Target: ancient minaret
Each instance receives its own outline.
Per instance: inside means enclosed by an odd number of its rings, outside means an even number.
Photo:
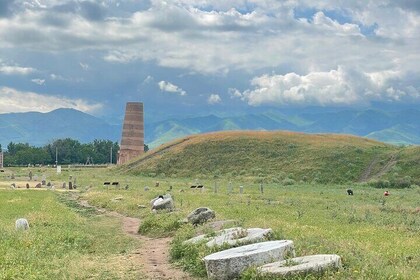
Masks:
[[[117,165],[123,164],[144,153],[144,126],[143,107],[143,103],[139,102],[128,102],[126,105],[126,109],[124,121],[123,126],[121,142]]]

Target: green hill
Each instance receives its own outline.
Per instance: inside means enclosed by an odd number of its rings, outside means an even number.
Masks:
[[[229,131],[195,135],[182,138],[161,146],[147,153],[133,162],[119,168],[119,172],[126,172],[134,174],[159,175],[186,177],[196,176],[206,178],[211,178],[221,176],[248,178],[252,180],[260,180],[280,182],[290,179],[297,181],[328,183],[336,183],[366,181],[377,178],[391,179],[394,175],[399,178],[409,175],[416,181],[420,181],[420,146],[402,148],[368,139],[349,135],[323,134],[309,134],[290,132],[283,132]]]

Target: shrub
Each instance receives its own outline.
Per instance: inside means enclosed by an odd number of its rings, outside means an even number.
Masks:
[[[146,217],[140,226],[138,232],[142,234],[148,235],[159,236],[168,236],[175,231],[181,227],[182,223],[179,216],[171,213],[158,213],[160,214],[152,215]]]
[[[282,182],[282,184],[286,186],[289,185],[293,185],[297,182],[294,180],[289,178],[285,178]]]
[[[391,181],[391,187],[394,188],[409,188],[411,185],[411,178],[408,176],[407,176],[403,178],[396,178],[392,180]]]
[[[390,186],[390,182],[387,180],[370,180],[368,183],[369,186],[376,188],[389,188]]]

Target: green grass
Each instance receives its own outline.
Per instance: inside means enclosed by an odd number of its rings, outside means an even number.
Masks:
[[[50,191],[18,190],[0,190],[0,279],[119,279],[123,277],[135,279],[136,275],[130,273],[119,260],[129,251],[134,248],[135,243],[121,232],[120,223],[115,219],[96,215],[94,211],[83,210],[62,194],[56,194]],[[16,231],[14,227],[15,219],[25,217],[30,223],[30,231],[20,232]]]
[[[198,177],[202,178],[227,177],[247,179],[251,181],[280,182],[286,179],[292,179],[296,181],[320,183],[325,184],[355,182],[380,177],[389,179],[410,176],[414,178],[416,183],[420,184],[420,171],[419,164],[420,148],[406,148],[389,145],[379,142],[349,135],[317,134],[309,134],[286,132],[218,132],[214,133],[189,136],[159,147],[147,153],[142,157],[119,169],[122,174],[127,174],[168,177]],[[387,167],[389,163],[395,161],[395,165]]]
[[[184,218],[194,209],[200,207],[209,207],[215,211],[217,220],[236,220],[238,225],[245,227],[273,228],[276,239],[289,239],[294,241],[297,256],[313,254],[339,254],[342,258],[343,268],[337,272],[330,272],[318,277],[322,279],[420,279],[420,188],[416,186],[404,189],[391,189],[390,197],[384,197],[382,189],[373,188],[366,184],[303,184],[298,182],[293,185],[284,185],[280,182],[264,184],[264,194],[259,193],[259,183],[239,177],[228,176],[217,179],[218,192],[213,194],[214,179],[197,179],[206,189],[202,191],[189,189],[189,185],[197,183],[196,178],[146,177],[123,174],[113,170],[83,170],[72,172],[73,176],[77,176],[81,186],[81,197],[92,204],[132,216],[141,217],[145,222],[141,232],[153,236],[175,236],[171,251],[171,258],[182,267],[200,277],[205,275],[204,265],[201,259],[212,251],[201,245],[186,247],[181,242],[195,235],[198,228],[177,224],[178,218]],[[67,216],[73,230],[96,238],[97,229],[101,223],[95,213],[83,212],[71,205],[71,202],[59,203],[51,192],[34,192],[35,194],[50,199],[60,213],[55,215]],[[149,201],[158,195],[166,193],[171,184],[173,188],[172,193],[177,211],[173,214],[152,214],[149,207]],[[106,258],[121,251],[121,246],[115,246],[113,252],[89,251],[90,246],[82,243],[78,249],[70,246],[69,253],[84,257],[91,256],[99,262],[98,255]],[[50,204],[34,201],[28,204],[27,213],[46,213],[50,215],[51,210],[42,211],[38,209]],[[111,188],[107,189],[102,186],[104,181],[119,181],[130,186],[128,190]],[[38,254],[47,259],[36,268],[54,275],[54,267],[41,267],[52,260],[35,250],[32,254]],[[62,180],[67,179],[69,172],[58,176],[48,169],[44,170],[48,177]],[[10,237],[14,232],[13,227],[14,220],[21,215],[13,215],[7,222]],[[244,279],[268,279],[259,277],[252,269],[244,274]],[[18,210],[5,206],[0,206],[1,214]],[[86,268],[85,273],[91,269],[95,272],[103,264],[94,262],[91,268]],[[60,267],[62,275],[69,273],[73,266]],[[20,261],[19,250],[12,249],[10,254]],[[9,195],[23,194],[27,191],[2,191]],[[228,182],[232,180],[233,192],[228,195]],[[352,188],[355,196],[347,196],[346,188]],[[244,185],[244,195],[239,193],[239,185]],[[36,227],[50,227],[41,223],[35,222]],[[295,279],[319,279],[311,276],[306,278],[301,277]],[[92,185],[88,191],[84,191],[84,186]],[[160,187],[154,187],[156,181],[160,182]],[[4,245],[2,238],[0,244],[8,248],[10,244]],[[150,191],[144,191],[144,186],[149,186]],[[115,202],[114,197],[123,197]],[[28,232],[33,235],[36,228]],[[62,260],[53,263],[66,263]],[[147,208],[138,208],[143,204]],[[6,218],[2,218],[2,227]],[[70,257],[64,260],[75,259]]]

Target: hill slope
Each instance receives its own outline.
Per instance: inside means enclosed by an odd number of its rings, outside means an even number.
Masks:
[[[146,142],[152,147],[156,147],[165,142],[194,133],[202,133],[227,130],[283,130],[313,133],[340,133],[356,135],[394,144],[420,144],[420,110],[411,109],[394,112],[389,112],[378,110],[368,109],[370,110],[341,110],[328,112],[318,111],[309,113],[304,111],[298,110],[285,113],[280,110],[272,110],[264,113],[225,117],[218,117],[213,115],[205,116],[166,120],[158,123],[146,123]]]
[[[420,180],[420,147],[401,148],[364,138],[346,135],[322,134],[309,134],[290,132],[277,132],[231,131],[195,135],[182,138],[150,151],[138,159],[120,168],[119,171],[137,174],[161,174],[179,176],[201,176],[209,178],[220,176],[237,176],[276,181],[280,181],[289,178],[298,181],[335,182],[364,181],[378,177],[394,176],[397,169],[399,176],[410,175]]]

